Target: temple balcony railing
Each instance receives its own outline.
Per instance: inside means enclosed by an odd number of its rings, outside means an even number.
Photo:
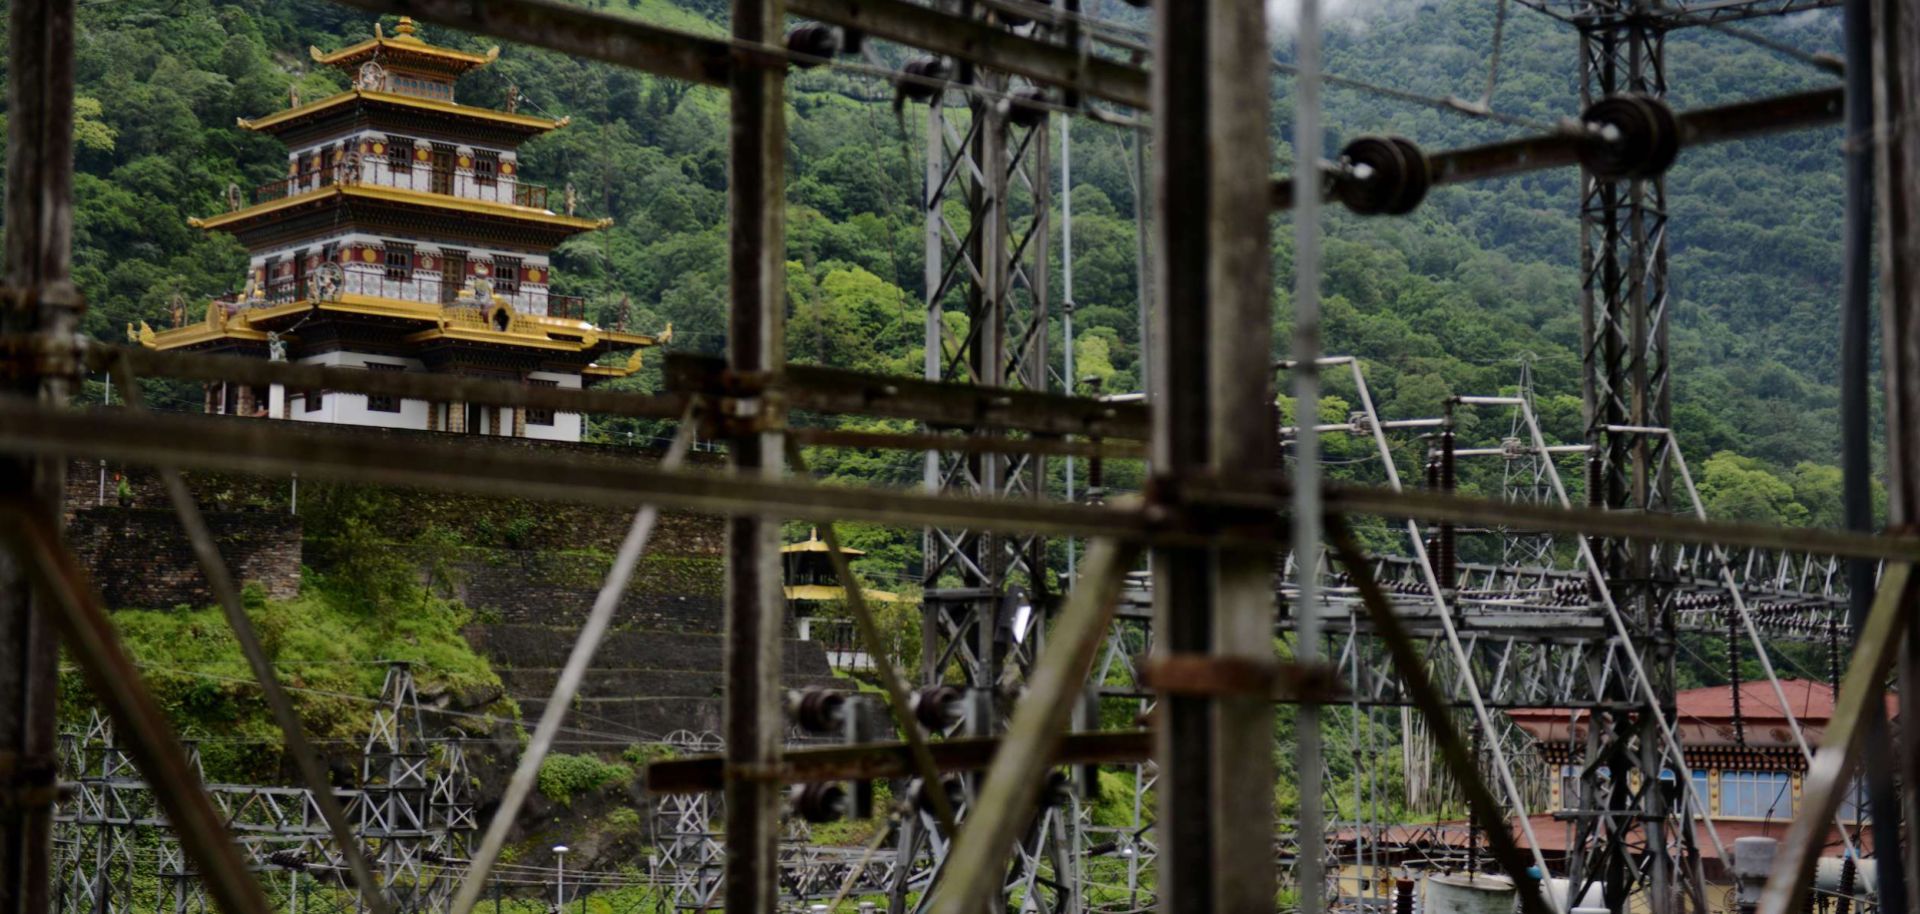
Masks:
[[[467,290],[464,286],[447,290],[440,274],[427,270],[416,270],[408,274],[391,271],[381,265],[355,266],[345,269],[342,283],[336,294],[350,294],[390,300],[436,304],[451,307],[459,304]],[[515,288],[494,287],[494,296],[507,302],[519,313],[577,320],[586,320],[586,301],[583,297],[550,293],[544,285],[526,284]],[[315,294],[308,279],[279,278],[271,281],[250,299],[243,293],[236,293],[217,300],[235,310],[243,308],[274,306],[310,299]]]
[[[418,162],[402,158],[368,155],[359,156],[325,168],[306,171],[257,186],[252,192],[251,202],[257,205],[339,184],[385,187],[442,195],[463,200],[514,205],[547,211],[550,195],[547,186],[520,180],[514,175],[480,172],[471,167]]]

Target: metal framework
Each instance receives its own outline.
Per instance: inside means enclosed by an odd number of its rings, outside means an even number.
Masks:
[[[1673,644],[1681,628],[1731,609],[1748,636],[1822,626],[1845,597],[1835,559],[1887,560],[1873,612],[1851,619],[1861,639],[1823,752],[1763,907],[1792,910],[1904,628],[1920,539],[1904,533],[1784,531],[1675,516],[1676,485],[1691,488],[1671,429],[1662,162],[1604,173],[1595,163],[1634,155],[1631,127],[1593,114],[1581,129],[1407,158],[1401,174],[1339,158],[1302,193],[1268,175],[1267,35],[1262,4],[1212,0],[1158,4],[1152,49],[1027,0],[734,0],[728,40],[691,36],[547,0],[348,0],[725,89],[730,103],[730,324],[724,364],[679,363],[669,396],[639,397],[120,352],[73,338],[81,303],[70,284],[72,0],[29,0],[10,8],[9,137],[0,496],[9,561],[0,564],[0,914],[48,914],[54,892],[104,914],[125,911],[137,829],[166,831],[152,861],[170,910],[265,914],[260,866],[294,860],[344,875],[354,860],[332,841],[327,804],[300,789],[208,785],[157,709],[59,532],[61,460],[72,454],[633,505],[639,531],[657,509],[711,510],[728,516],[725,722],[705,790],[721,790],[718,831],[710,798],[659,790],[655,834],[676,905],[769,914],[792,902],[889,887],[894,908],[961,914],[1006,906],[1078,913],[1085,861],[1125,847],[1157,867],[1155,904],[1177,912],[1271,910],[1277,883],[1269,795],[1226,788],[1272,781],[1272,702],[1300,703],[1302,813],[1290,830],[1303,913],[1324,908],[1321,705],[1409,704],[1527,914],[1547,912],[1538,844],[1509,826],[1529,808],[1500,706],[1583,706],[1609,723],[1589,730],[1570,897],[1596,882],[1615,913],[1642,891],[1655,914],[1708,908],[1691,819],[1696,808],[1672,722]],[[1337,488],[1320,482],[1316,403],[1322,372],[1358,363],[1320,356],[1316,282],[1320,193],[1361,212],[1406,190],[1586,162],[1581,201],[1590,506],[1574,507],[1526,397],[1460,397],[1457,407],[1511,410],[1513,441],[1482,449],[1524,466],[1533,501],[1486,500],[1401,487],[1372,401],[1345,425],[1388,453],[1385,485]],[[927,377],[877,378],[783,365],[785,15],[792,11],[948,57],[950,67],[901,77],[934,85],[927,122]],[[928,681],[952,674],[973,690],[972,741],[926,736],[896,700],[905,745],[788,751],[779,700],[778,522],[839,516],[927,528]],[[330,388],[605,411],[683,417],[732,442],[730,476],[241,423],[67,410],[64,397],[84,367],[138,363],[151,375],[322,380]],[[1152,411],[1047,393],[1048,136],[1045,109],[1082,113],[1089,98],[1154,114]],[[476,819],[458,747],[430,766],[408,671],[394,669],[364,753],[361,788],[338,793],[375,865],[368,908],[469,914],[492,858],[455,870]],[[1896,523],[1916,516],[1910,461],[1920,380],[1903,345],[1915,323],[1912,143],[1905,130],[1920,69],[1907,10],[1885,0],[1875,85],[1889,300],[1887,377]],[[1662,97],[1666,31],[1828,5],[1798,0],[1653,5],[1642,0],[1521,0],[1580,29],[1585,101],[1631,91]],[[894,852],[854,857],[806,848],[780,820],[784,782],[914,776],[931,788],[949,771],[987,771],[962,783],[959,826],[907,811]],[[924,493],[857,491],[786,480],[791,409],[916,419],[927,434],[811,440],[926,453]],[[1041,783],[1062,765],[1137,764],[1136,789],[1158,797],[1154,828],[1095,841],[1071,806],[1041,802]],[[1294,428],[1277,439],[1265,417],[1271,401],[1268,222],[1272,209],[1298,206]],[[1835,120],[1840,96],[1828,90],[1678,114],[1667,127],[1674,149]],[[1061,505],[1044,497],[1046,455],[1137,455],[1143,442],[1157,479],[1139,501]],[[1575,545],[1574,568],[1463,565],[1428,553],[1466,523],[1556,533]],[[1108,696],[1154,708],[1150,734],[1062,734],[1089,681],[1125,667]],[[108,715],[60,750],[52,736],[56,632]],[[1317,3],[1303,3],[1299,161],[1319,163]],[[1054,612],[1041,536],[1090,537],[1083,573]],[[1405,555],[1364,555],[1345,526],[1353,514],[1405,519]],[[56,760],[71,766],[70,839],[52,840]],[[1283,665],[1268,650],[1277,621],[1294,635],[1295,657]],[[1013,584],[1028,588],[1028,622],[1017,627]],[[587,629],[576,652],[590,659],[600,634]],[[1134,565],[1151,548],[1151,585]],[[1469,454],[1446,436],[1445,461]]]
[[[354,822],[353,841],[370,849],[379,896],[396,911],[412,914],[443,914],[447,909],[460,871],[453,864],[467,857],[467,837],[476,827],[475,796],[462,738],[428,739],[411,670],[406,663],[389,664],[364,746],[358,786],[329,791]],[[95,711],[79,730],[61,735],[61,777],[75,786],[55,817],[59,860],[54,909],[134,913],[137,886],[157,887],[161,914],[200,914],[210,909],[205,881],[176,838],[174,829],[109,720]],[[305,788],[207,782],[201,785],[255,870],[350,878],[346,850],[336,843],[314,792]],[[197,747],[188,744],[189,763],[200,776]],[[353,897],[353,911],[367,911],[364,899]]]

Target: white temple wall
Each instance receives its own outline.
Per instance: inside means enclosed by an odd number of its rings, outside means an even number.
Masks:
[[[553,414],[551,425],[539,425],[530,420],[525,424],[525,436],[531,438],[571,442],[581,441],[583,430],[582,416],[578,413],[560,412]],[[535,371],[528,374],[528,381],[551,381],[559,388],[578,389],[583,385],[581,375],[555,372]]]
[[[288,417],[293,420],[335,424],[423,430],[428,429],[429,405],[425,400],[399,399],[397,412],[373,410],[368,395],[333,391],[325,393],[319,410],[312,410],[304,392],[289,393]],[[425,370],[424,364],[418,360],[345,351],[336,351],[299,359],[304,364],[363,368],[369,363],[404,366],[407,371],[419,372]]]

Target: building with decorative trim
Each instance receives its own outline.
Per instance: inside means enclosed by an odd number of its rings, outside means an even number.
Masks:
[[[425,371],[573,388],[634,373],[644,349],[670,340],[670,329],[657,335],[628,332],[624,313],[613,329],[590,324],[581,299],[553,293],[552,249],[568,238],[612,223],[576,216],[571,187],[556,202],[546,187],[520,180],[519,146],[568,122],[517,113],[517,91],[509,89],[507,111],[465,106],[454,100],[458,77],[493,62],[499,49],[478,55],[428,44],[404,16],[391,38],[383,34],[330,54],[311,49],[315,62],[346,71],[354,85],[344,92],[255,119],[240,119],[240,127],[272,135],[288,147],[287,176],[257,188],[247,200],[236,185],[228,188],[228,212],[191,222],[197,228],[232,233],[251,253],[245,291],[210,302],[203,320],[189,323],[176,305],[172,329],[128,328],[129,337],[154,349],[226,353],[379,371]],[[208,413],[379,427],[579,441],[584,427],[578,414],[218,383],[207,386],[205,408]]]

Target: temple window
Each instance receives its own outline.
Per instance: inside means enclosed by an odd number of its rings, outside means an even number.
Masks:
[[[377,412],[397,413],[401,411],[401,405],[400,398],[395,396],[371,395],[367,396],[368,411]],[[366,370],[378,372],[402,372],[406,370],[404,365],[378,362],[368,362],[363,364]]]
[[[303,398],[303,412],[320,412],[324,406],[325,390],[311,390],[305,392]]]
[[[528,408],[525,413],[525,420],[528,425],[545,426],[553,426],[555,413],[548,409]],[[557,387],[557,381],[529,378],[526,383],[533,387]]]
[[[397,282],[411,282],[413,278],[414,250],[412,245],[389,242],[385,247],[385,276],[387,280]]]
[[[389,135],[386,141],[386,159],[389,169],[396,172],[403,171],[410,171],[412,164],[412,151],[414,147],[414,142],[411,138]]]
[[[522,273],[521,259],[496,255],[494,259],[494,290],[502,295],[510,298],[519,295]]]
[[[493,186],[497,180],[499,161],[498,153],[489,151],[478,151],[474,157],[473,177],[476,183],[485,186]]]
[[[391,78],[391,89],[401,94],[446,100],[452,98],[452,87],[451,83],[421,78],[404,74],[397,74]]]
[[[1721,816],[1776,819],[1786,819],[1792,817],[1791,777],[1786,771],[1722,771],[1721,776],[1720,800],[1716,813]]]

